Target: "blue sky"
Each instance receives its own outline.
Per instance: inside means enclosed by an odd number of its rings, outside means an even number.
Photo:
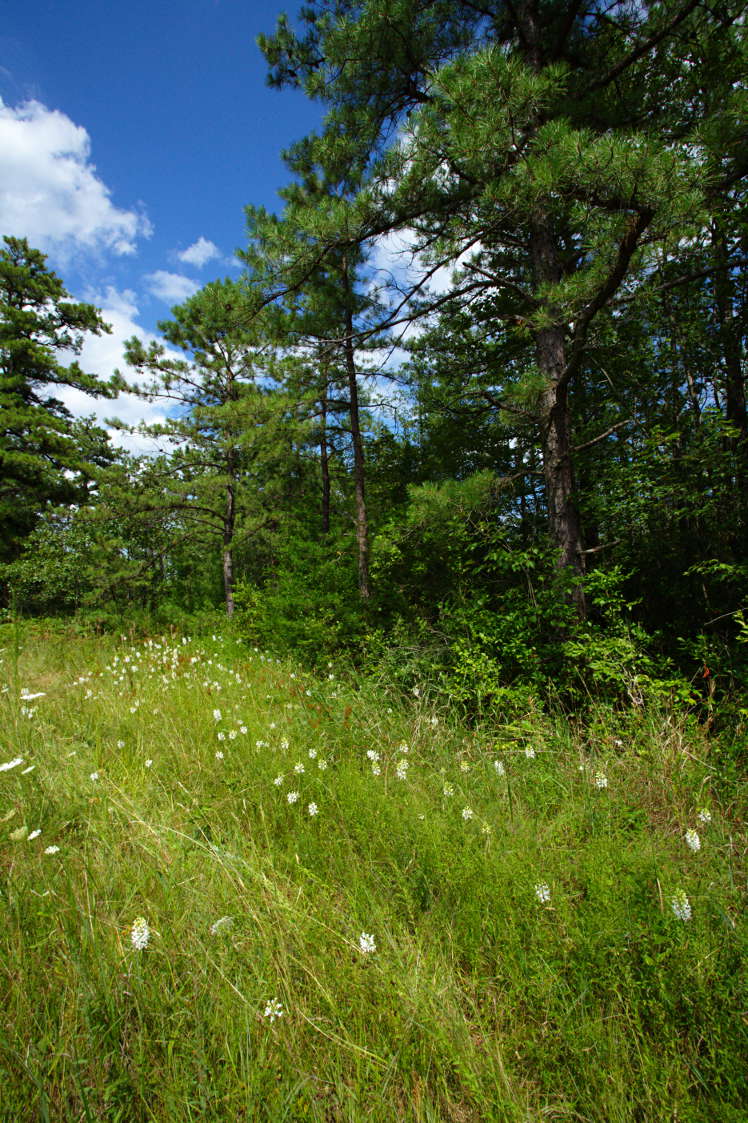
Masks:
[[[271,0],[131,0],[127,3],[0,0],[0,234],[23,236],[46,253],[74,296],[94,301],[114,327],[113,336],[86,344],[83,365],[105,376],[121,361],[121,341],[135,332],[149,339],[172,305],[212,278],[237,273],[232,253],[244,243],[244,205],[251,203],[278,209],[277,189],[289,178],[281,159],[282,148],[320,125],[321,109],[296,92],[271,90],[265,83],[266,64],[254,40],[258,33],[272,31],[281,10],[293,16],[299,5]],[[141,402],[124,400],[116,406],[108,401],[98,412],[132,421],[143,409]],[[76,412],[90,412],[95,406],[71,393],[69,403]],[[160,415],[156,406],[144,409],[149,420]]]

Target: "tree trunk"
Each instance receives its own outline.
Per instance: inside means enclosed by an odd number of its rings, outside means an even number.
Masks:
[[[559,550],[559,566],[571,569],[576,575],[572,597],[580,618],[587,614],[583,586],[584,558],[581,522],[575,496],[564,331],[555,308],[549,304],[545,310],[551,322],[550,326],[541,328],[535,333],[536,361],[545,383],[539,402],[541,441],[547,507],[550,533]],[[555,246],[544,219],[538,218],[531,232],[531,251],[536,289],[562,279]]]
[[[714,288],[721,349],[726,372],[725,387],[725,416],[737,431],[737,441],[732,441],[733,448],[748,437],[748,422],[744,379],[742,369],[741,341],[734,311],[734,283],[731,276],[728,246],[721,225],[718,221],[712,233],[712,242],[715,258]]]
[[[353,340],[353,319],[352,308],[353,294],[347,264],[344,260],[343,265],[343,277],[346,293],[345,334],[344,349],[350,404],[350,422],[354,462],[354,478],[356,513],[356,535],[358,550],[358,575],[359,591],[362,598],[366,600],[370,597],[369,568],[369,545],[368,524],[365,497],[365,476],[363,443],[360,426],[357,377],[355,364]]]
[[[227,460],[227,469],[226,504],[223,525],[223,576],[225,600],[227,615],[230,619],[234,613],[234,580],[232,547],[235,524],[235,485],[236,469],[234,452],[232,448],[228,453]]]
[[[323,371],[323,381],[320,401],[321,407],[320,458],[322,485],[321,512],[322,518],[322,532],[324,536],[328,536],[330,529],[330,487],[329,454],[327,439],[327,419],[328,389],[327,372],[326,367]]]

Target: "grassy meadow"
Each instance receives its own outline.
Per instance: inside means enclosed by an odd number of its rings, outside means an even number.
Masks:
[[[0,636],[0,1005],[0,1120],[148,1121],[542,1121],[743,1121],[748,1119],[748,991],[745,964],[745,796],[731,749],[684,716],[641,709],[593,712],[584,726],[534,713],[469,728],[430,700],[426,686],[411,698],[330,672],[319,678],[223,638],[85,638],[60,630],[5,627]]]

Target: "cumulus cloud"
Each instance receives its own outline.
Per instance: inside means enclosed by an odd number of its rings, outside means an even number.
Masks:
[[[201,235],[197,240],[185,250],[177,255],[178,259],[188,265],[201,268],[208,262],[216,258],[220,257],[220,251],[216,245],[211,241]]]
[[[135,336],[146,346],[158,338],[138,324],[139,311],[134,293],[129,290],[120,291],[108,286],[103,293],[86,293],[86,299],[101,309],[103,318],[112,328],[111,334],[98,336],[88,335],[78,360],[83,370],[94,373],[106,381],[117,368],[129,382],[137,381],[136,372],[126,365],[123,358],[125,340]],[[114,400],[93,398],[74,388],[56,388],[55,395],[70,409],[74,416],[95,416],[102,425],[109,418],[116,419],[128,426],[135,426],[141,423],[157,424],[165,420],[170,403],[166,399],[149,402],[133,394],[124,393]],[[109,429],[113,444],[133,452],[157,452],[157,442],[153,439],[115,429]]]
[[[183,302],[198,291],[200,286],[191,279],[183,275],[163,270],[158,270],[152,273],[147,274],[145,278],[147,291],[159,299],[171,305]]]
[[[404,292],[428,275],[424,291],[433,296],[445,295],[454,285],[454,275],[482,249],[480,242],[471,245],[452,260],[445,262],[432,272],[433,267],[416,249],[418,238],[416,232],[408,227],[383,235],[373,240],[371,246],[371,264],[376,284],[388,286],[397,291]],[[392,296],[393,302],[397,300],[396,291]]]
[[[25,237],[37,248],[54,251],[60,258],[82,250],[128,255],[135,253],[137,238],[150,236],[152,229],[146,217],[136,210],[124,210],[113,204],[109,188],[103,183],[90,159],[91,145],[88,133],[60,111],[51,110],[34,99],[15,108],[5,105],[0,98],[0,228],[4,233]]]
[[[375,279],[378,284],[393,284],[397,286],[407,286],[415,280],[419,272],[415,248],[416,232],[408,228],[381,235],[372,241],[370,263],[375,273]]]

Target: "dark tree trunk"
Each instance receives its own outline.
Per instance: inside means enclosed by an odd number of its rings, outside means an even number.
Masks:
[[[322,525],[322,534],[328,536],[330,529],[330,486],[329,453],[327,438],[327,420],[328,390],[327,373],[326,368],[323,372],[323,379],[321,395],[320,461],[322,489],[321,505]]]
[[[226,503],[223,524],[223,576],[225,600],[227,615],[230,619],[233,615],[235,606],[234,601],[234,578],[232,545],[233,541],[236,515],[235,504],[235,491],[236,471],[235,456],[233,449],[228,452],[227,463],[227,470]]]
[[[559,354],[563,355],[563,336],[560,327],[540,331],[537,340],[538,365],[548,381],[540,399],[540,419],[544,477],[550,533],[559,550],[559,564],[574,571],[579,576],[574,585],[573,599],[579,614],[582,618],[586,611],[582,580],[584,569],[584,562],[581,522],[576,502],[570,435],[570,421],[567,383],[552,376]]]
[[[725,393],[725,416],[737,431],[737,441],[733,440],[732,444],[745,441],[748,436],[748,424],[744,377],[743,377],[740,333],[734,310],[735,297],[733,280],[730,269],[729,252],[723,230],[716,224],[712,234],[715,263],[714,287],[721,348],[726,374],[724,387]]]
[[[540,398],[540,426],[543,467],[550,534],[559,551],[559,566],[570,568],[577,576],[572,593],[578,615],[582,618],[587,614],[582,580],[584,557],[580,516],[576,505],[572,459],[571,428],[568,395],[568,381],[563,322],[557,308],[544,298],[540,307],[549,325],[535,331],[536,362],[546,385]],[[557,245],[547,214],[540,207],[531,224],[529,234],[529,250],[536,292],[561,281],[562,271]],[[523,39],[525,60],[539,74],[544,66],[544,46],[539,21],[539,9],[534,0],[527,0],[518,6],[515,17]]]
[[[366,600],[370,597],[369,566],[369,544],[368,525],[365,495],[365,480],[364,451],[360,425],[357,377],[355,363],[353,339],[353,318],[352,309],[353,295],[347,263],[343,262],[343,276],[347,300],[346,304],[344,349],[350,404],[350,423],[354,463],[354,479],[356,514],[356,535],[358,551],[358,575],[359,591],[362,598]]]
[[[539,414],[543,467],[550,534],[559,551],[559,565],[573,570],[578,578],[574,584],[573,598],[578,614],[584,618],[586,610],[583,586],[584,558],[581,522],[575,496],[564,328],[557,320],[556,310],[550,305],[545,309],[551,324],[538,330],[535,335],[536,362],[545,384],[539,403]],[[536,287],[556,283],[562,278],[554,243],[544,219],[541,215],[532,226],[530,246]]]

